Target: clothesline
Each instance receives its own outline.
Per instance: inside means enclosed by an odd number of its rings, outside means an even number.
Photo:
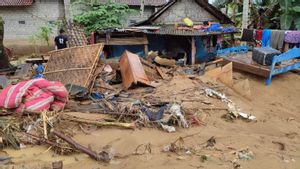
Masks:
[[[283,44],[286,43],[293,44],[297,46],[300,46],[300,31],[284,30],[278,30],[266,29],[262,30],[258,29],[243,29],[242,39],[240,40],[245,41],[252,42],[256,42],[262,46],[263,47],[271,47],[277,49],[281,49],[283,48]]]

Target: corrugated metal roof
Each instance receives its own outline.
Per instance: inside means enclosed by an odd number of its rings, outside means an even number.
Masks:
[[[168,0],[144,0],[145,5],[148,6],[161,6],[168,2]],[[120,3],[124,3],[129,5],[132,6],[137,6],[141,5],[141,0],[116,0],[116,2]],[[101,2],[108,2],[108,0],[101,0]]]
[[[0,0],[0,6],[8,6],[6,7],[11,6],[29,6],[33,4],[33,0]]]
[[[147,34],[165,35],[185,36],[204,36],[215,35],[226,34],[230,34],[228,33],[221,32],[219,31],[212,31],[206,32],[202,30],[181,30],[175,29],[172,27],[161,27],[159,30],[155,31],[142,31]],[[235,32],[229,32],[232,33],[237,33]]]

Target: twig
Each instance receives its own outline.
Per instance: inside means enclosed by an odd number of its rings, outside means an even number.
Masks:
[[[47,139],[48,139],[47,128],[47,124],[46,113],[44,110],[41,115],[43,120],[43,124],[44,138]]]

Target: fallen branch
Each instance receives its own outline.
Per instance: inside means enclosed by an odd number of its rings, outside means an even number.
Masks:
[[[52,133],[56,136],[62,139],[68,143],[73,146],[80,151],[88,155],[93,159],[99,161],[99,159],[97,153],[91,150],[90,149],[79,144],[69,137],[68,137],[61,133],[57,131],[53,131]]]
[[[123,128],[128,129],[134,129],[136,128],[135,123],[127,123],[111,122],[104,122],[88,120],[79,118],[72,117],[72,116],[65,115],[61,118],[64,120],[68,120],[81,123],[90,124],[102,127],[107,126],[114,126]]]

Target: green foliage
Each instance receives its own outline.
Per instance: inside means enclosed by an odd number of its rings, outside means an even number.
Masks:
[[[281,29],[290,29],[294,27],[295,28],[300,29],[300,23],[299,19],[300,15],[300,4],[299,0],[280,0],[279,2],[282,14],[281,13],[280,19],[281,25]]]
[[[250,25],[256,28],[279,28],[288,30],[289,29],[300,29],[300,0],[252,0],[252,6],[250,12],[250,17],[251,23]],[[213,3],[216,7],[221,8],[226,7],[227,13],[231,18],[235,20],[238,26],[241,19],[240,13],[242,12],[242,1],[236,0],[217,0]],[[260,11],[264,11],[261,15]]]
[[[124,4],[116,3],[108,1],[110,2],[103,4],[99,5],[95,5],[95,3],[88,3],[88,5],[91,5],[90,10],[86,11],[79,15],[75,16],[74,21],[84,26],[85,26],[87,34],[88,33],[103,29],[111,28],[122,27],[122,24],[126,17],[131,14],[137,12],[136,10],[130,9],[128,5]]]
[[[56,22],[39,27],[39,29],[29,37],[29,41],[33,44],[35,53],[34,55],[39,55],[40,51],[40,44],[47,44],[49,47],[50,43],[50,37],[53,32],[53,29],[58,28],[62,25],[62,22],[60,21],[56,21]]]
[[[52,28],[49,26],[41,26],[36,33],[35,33],[30,37],[30,41],[35,44],[40,43],[44,43],[48,45],[49,47],[49,42],[50,36],[52,32]]]

